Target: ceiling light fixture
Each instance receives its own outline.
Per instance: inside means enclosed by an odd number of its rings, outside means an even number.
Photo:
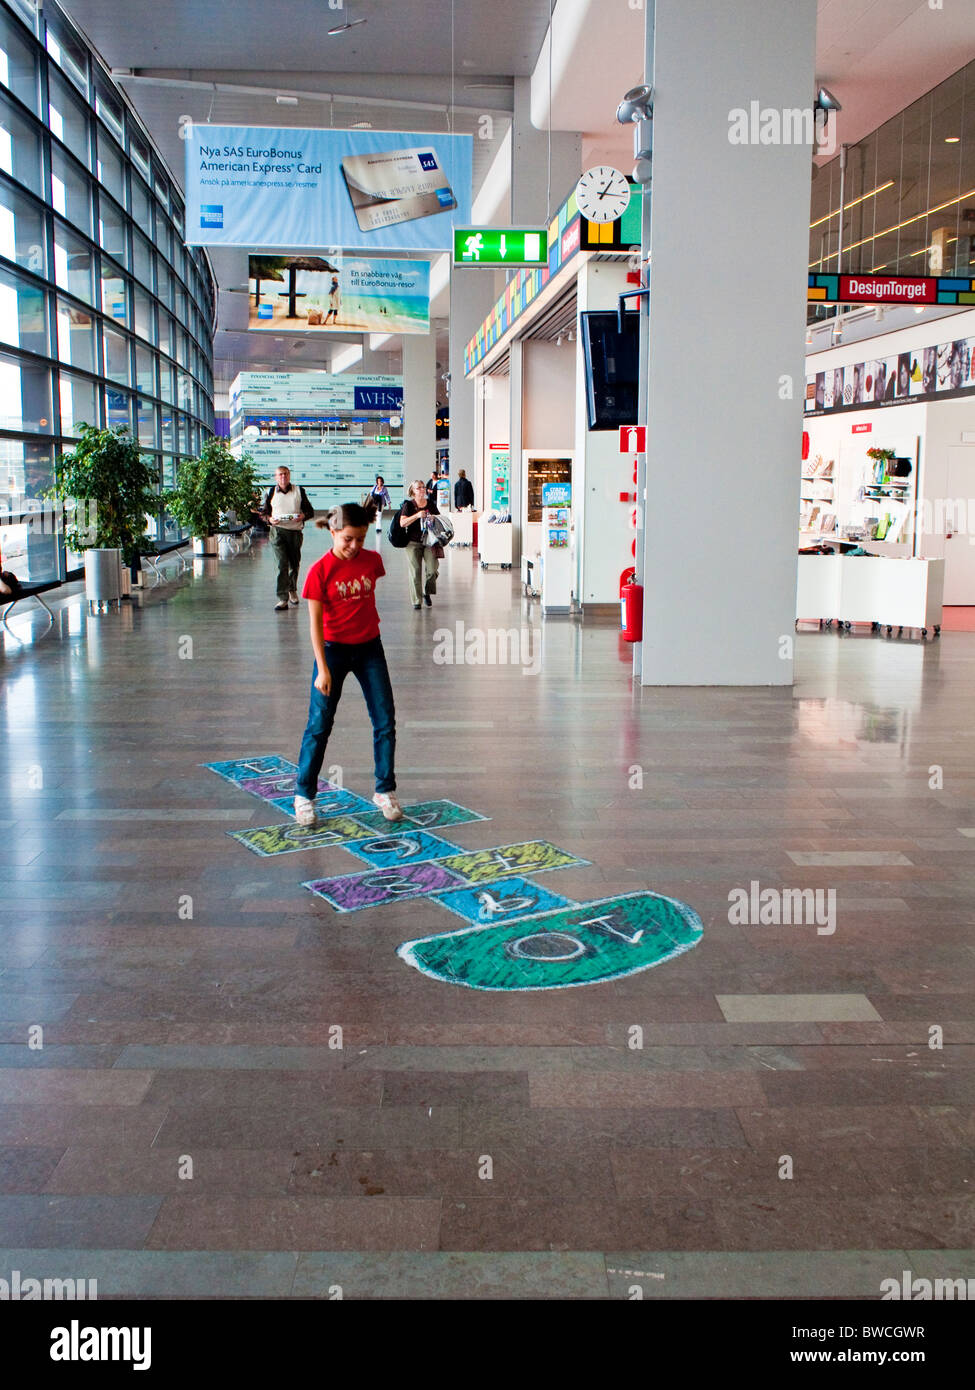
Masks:
[[[956,205],[975,195],[975,187],[959,197],[929,208],[914,216],[859,241],[853,243],[849,246],[844,248],[844,254],[912,224],[922,220],[926,217]],[[817,261],[809,264],[808,269],[813,270],[830,257],[823,257]]]
[[[282,105],[293,106],[298,106],[298,98],[290,96],[283,96],[279,95],[275,97],[276,104]]]
[[[955,136],[953,137],[945,137],[945,143],[959,143],[960,137]]]
[[[844,211],[848,210],[869,198],[875,196],[881,192],[893,186],[894,181],[891,179],[865,194],[844,204]],[[838,209],[810,224],[810,231],[838,215]]]
[[[349,20],[326,31],[328,36],[336,36],[345,32],[350,29],[369,22],[366,18],[355,20]]]
[[[556,347],[560,348],[562,346],[563,338],[562,334],[560,331],[556,340]]]
[[[813,340],[812,326],[808,326],[806,334],[806,345],[811,347]]]
[[[824,86],[820,86],[817,93],[816,99],[814,104],[816,108],[826,111],[838,111],[842,110],[841,104],[835,96]]]

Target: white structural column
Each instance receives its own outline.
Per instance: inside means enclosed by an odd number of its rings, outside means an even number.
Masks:
[[[433,333],[429,335],[403,335],[404,449],[405,486],[418,477],[424,481],[431,476],[436,459],[436,341]]]
[[[816,0],[738,0],[731,6],[707,0],[656,0],[654,43],[654,126],[646,531],[641,577],[645,587],[641,681],[653,685],[789,685],[792,680],[791,638],[794,633],[799,467],[804,385],[804,337],[811,146],[803,143],[733,143],[728,139],[734,110],[810,108],[814,95]]]
[[[451,385],[449,401],[450,423],[449,441],[451,478],[455,481],[460,468],[464,469],[475,486],[477,506],[482,507],[482,496],[480,458],[476,451],[476,420],[477,404],[474,378],[464,379],[464,354],[466,346],[490,311],[499,296],[495,288],[495,276],[489,269],[454,267],[451,276],[449,336],[449,366]]]
[[[535,128],[531,119],[531,78],[515,78],[514,83],[514,109],[512,137],[511,225],[546,225],[574,186],[581,172],[581,134]],[[551,151],[551,179],[549,179],[549,151]]]

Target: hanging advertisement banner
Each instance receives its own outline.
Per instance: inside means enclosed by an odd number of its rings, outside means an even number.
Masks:
[[[472,135],[194,125],[186,131],[186,244],[264,247],[317,247],[333,245],[359,249],[451,250],[453,225],[471,223]]]
[[[406,334],[429,334],[430,262],[423,260],[352,258],[331,252],[314,256],[249,256],[250,329],[270,331],[349,332],[384,332]]]
[[[805,413],[814,415],[830,411],[914,403],[920,400],[961,398],[975,393],[975,338],[965,338],[914,349],[889,356],[825,370],[806,378]]]

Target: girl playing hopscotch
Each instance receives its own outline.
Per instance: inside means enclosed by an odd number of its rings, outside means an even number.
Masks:
[[[386,660],[379,633],[380,622],[375,600],[376,583],[386,573],[380,554],[363,548],[368,529],[377,512],[377,504],[343,504],[315,524],[330,530],[332,547],[308,572],[303,591],[309,609],[311,642],[315,658],[307,726],[302,740],[296,784],[295,817],[299,825],[310,826],[316,823],[315,798],[326,749],[346,677],[353,673],[362,688],[373,728],[376,791],[373,800],[388,821],[398,821],[404,816],[395,794],[395,708]]]

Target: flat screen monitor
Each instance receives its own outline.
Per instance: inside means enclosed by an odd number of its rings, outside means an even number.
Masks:
[[[638,410],[639,346],[639,313],[624,313],[622,333],[616,311],[590,311],[580,315],[585,363],[589,430],[616,430],[621,425],[636,425]]]

